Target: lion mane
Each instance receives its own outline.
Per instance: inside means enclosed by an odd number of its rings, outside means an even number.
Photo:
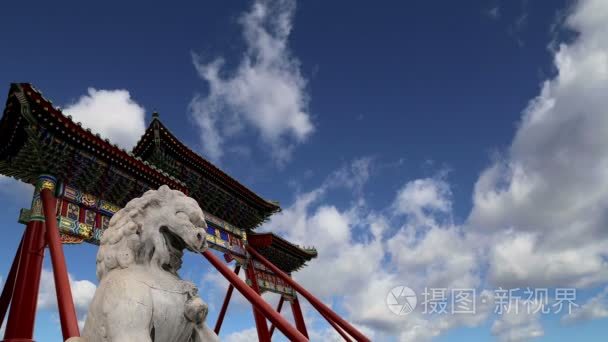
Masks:
[[[123,269],[135,264],[155,263],[159,266],[168,261],[169,256],[165,253],[154,252],[156,246],[147,246],[146,242],[142,240],[142,230],[154,228],[143,228],[143,215],[146,210],[172,205],[177,201],[195,201],[177,190],[171,190],[168,186],[164,185],[157,190],[149,190],[140,197],[129,201],[124,208],[118,211],[111,219],[109,225],[102,236],[96,260],[96,273],[99,281],[113,269]]]

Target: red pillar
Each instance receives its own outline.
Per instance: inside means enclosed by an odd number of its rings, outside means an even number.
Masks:
[[[37,181],[32,201],[29,221],[25,229],[17,271],[4,340],[8,342],[21,342],[32,341],[41,273],[44,254],[44,248],[46,244],[44,218],[42,211],[42,202],[40,196],[40,189],[46,186],[54,189],[55,179],[49,176],[41,176]]]
[[[236,275],[221,261],[210,251],[208,250],[200,254],[202,254],[236,289],[280,330],[291,341],[304,342],[309,340],[304,336],[294,327],[278,313],[267,303],[251,288],[241,279]]]
[[[71,337],[80,337],[78,323],[70,286],[66,262],[57,225],[56,212],[56,200],[50,188],[42,188],[40,195],[42,200],[46,226],[46,238],[48,243],[52,264],[60,319],[63,337],[66,340]]]
[[[15,285],[16,276],[19,264],[19,261],[23,243],[23,236],[18,248],[12,264],[7,278],[4,285],[0,299],[0,327],[2,326],[7,311],[12,298]]]
[[[308,337],[307,331],[303,316],[300,305],[296,294],[291,302],[291,307],[297,329],[304,335]]]
[[[369,339],[350,324],[339,316],[328,307],[281,270],[266,259],[252,247],[246,246],[247,251],[255,257],[255,259],[259,261],[271,270],[284,281],[309,301],[313,307],[314,307],[328,319],[334,322],[358,341],[370,341]]]
[[[263,314],[253,306],[254,319],[255,319],[258,336],[258,340],[261,342],[270,342],[270,337],[266,320]],[[253,261],[250,260],[247,267],[246,271],[246,275],[249,282],[251,282],[251,286],[255,292],[259,295],[260,291],[255,274],[254,266]]]
[[[21,252],[19,258],[19,264],[15,280],[15,285],[10,308],[4,339],[7,342],[19,342],[32,341],[35,320],[36,310],[45,244],[44,231],[44,222],[31,220],[26,227]]]
[[[230,284],[227,291],[220,313],[216,322],[215,329],[214,328],[215,333],[219,335],[220,330],[228,307],[234,287],[232,284]],[[237,264],[234,269],[234,273],[238,276],[240,269],[240,265]]]
[[[282,309],[282,307],[284,303],[284,298],[281,294],[280,300],[277,307],[277,312],[280,313]],[[275,325],[273,324],[272,323],[269,333],[269,337],[272,338],[273,333],[275,329]]]

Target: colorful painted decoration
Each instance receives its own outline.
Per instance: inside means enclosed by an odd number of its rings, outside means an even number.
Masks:
[[[120,210],[120,207],[109,202],[104,200],[100,200],[99,203],[99,207],[100,211],[111,216]]]
[[[85,221],[84,223],[92,227],[93,226],[95,226],[96,220],[96,212],[92,210],[88,209],[90,210],[85,210]]]
[[[67,206],[67,217],[71,219],[72,220],[76,221],[79,219],[80,213],[80,207],[77,205],[72,203],[68,203]]]

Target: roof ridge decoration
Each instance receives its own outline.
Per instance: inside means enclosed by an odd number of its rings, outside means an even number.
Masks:
[[[84,185],[90,184],[88,191],[104,193],[110,190],[116,203],[121,203],[123,196],[132,196],[147,188],[155,188],[165,184],[188,193],[188,188],[184,182],[161,170],[155,170],[146,162],[137,160],[125,150],[83,127],[82,123],[74,121],[71,116],[54,107],[35,87],[28,83],[12,83],[0,123],[1,134],[0,161],[0,173],[29,183],[41,173],[53,173],[63,178],[67,182],[80,182]],[[93,189],[94,185],[103,188]],[[99,185],[97,181],[106,181]]]
[[[134,149],[129,152],[87,128],[57,108],[29,83],[12,83],[0,123],[0,173],[28,183],[35,179],[42,173],[54,174],[69,186],[120,207],[149,189],[154,189],[164,184],[187,193],[199,202],[214,225],[245,239],[251,232],[281,208],[278,204],[264,199],[186,146],[167,129],[156,115]],[[276,235],[261,233],[275,242],[260,249],[274,262],[281,265],[286,270],[296,270],[318,254],[315,249],[300,247]],[[165,150],[167,159],[160,163],[150,154]],[[162,150],[151,149],[157,141],[153,141],[155,127],[159,130],[158,143]],[[142,147],[147,154],[137,153]]]
[[[170,137],[170,139],[180,146],[187,150],[189,154],[197,159],[206,167],[210,168],[212,171],[217,173],[229,181],[249,194],[271,206],[276,207],[280,212],[280,207],[277,201],[271,201],[265,199],[232,177],[209,161],[175,136],[171,131],[161,120],[158,112],[154,112],[151,121],[146,130],[133,149],[133,153],[137,154],[138,150],[143,148],[143,146],[139,146],[143,143],[144,138],[150,129],[153,129],[154,122],[157,122],[160,126],[160,128],[166,131]]]
[[[198,200],[202,208],[243,229],[254,229],[268,220],[270,216],[281,210],[279,203],[266,200],[203,157],[175,136],[161,121],[158,112],[154,112],[152,119],[143,135],[132,150],[132,154],[175,176],[176,178],[184,180],[191,191],[191,196]]]
[[[129,151],[121,147],[116,144],[111,142],[108,138],[102,138],[98,132],[93,133],[89,127],[85,127],[81,121],[75,121],[71,115],[65,113],[59,108],[54,107],[51,101],[45,98],[41,91],[40,91],[31,84],[29,83],[16,84],[23,90],[23,85],[29,86],[30,89],[40,96],[40,98],[48,104],[50,108],[54,110],[64,118],[75,124],[86,132],[105,142],[116,149],[128,155],[133,157],[137,160],[149,166],[153,166],[142,159],[135,156]],[[156,170],[164,176],[176,182],[181,183],[184,185],[183,182],[166,172],[158,168],[154,167]]]

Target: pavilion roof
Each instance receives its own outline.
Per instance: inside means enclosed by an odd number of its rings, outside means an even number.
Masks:
[[[266,200],[230,176],[184,144],[159,120],[158,113],[154,113],[152,121],[144,134],[133,149],[133,154],[153,164],[186,183],[190,191],[189,195],[197,200],[203,209],[241,228],[248,229],[254,229],[269,218],[273,214],[281,210],[277,203]]]
[[[306,262],[317,257],[317,253],[316,249],[303,247],[292,243],[281,237],[271,232],[263,233],[256,233],[250,232],[248,235],[248,243],[259,252],[267,259],[284,271],[290,273],[304,267]]]
[[[146,191],[165,184],[194,197],[205,211],[247,232],[250,244],[283,270],[291,272],[300,268],[317,255],[316,250],[299,247],[272,233],[255,233],[250,231],[280,209],[277,203],[266,201],[181,143],[156,117],[131,153],[121,148],[87,129],[57,108],[29,83],[13,83],[10,88],[3,115],[0,121],[0,174],[13,177],[24,182],[33,184],[41,174],[51,174],[67,184],[77,187],[84,192],[113,203],[121,207],[133,198],[140,196]]]
[[[85,128],[78,122],[73,121],[69,115],[65,115],[29,83],[13,83],[10,88],[3,116],[0,120],[0,173],[28,183],[34,183],[40,174],[52,174],[67,183],[121,206],[125,205],[127,201],[150,189],[155,189],[164,184],[188,194],[186,184],[151,164],[141,159]]]

